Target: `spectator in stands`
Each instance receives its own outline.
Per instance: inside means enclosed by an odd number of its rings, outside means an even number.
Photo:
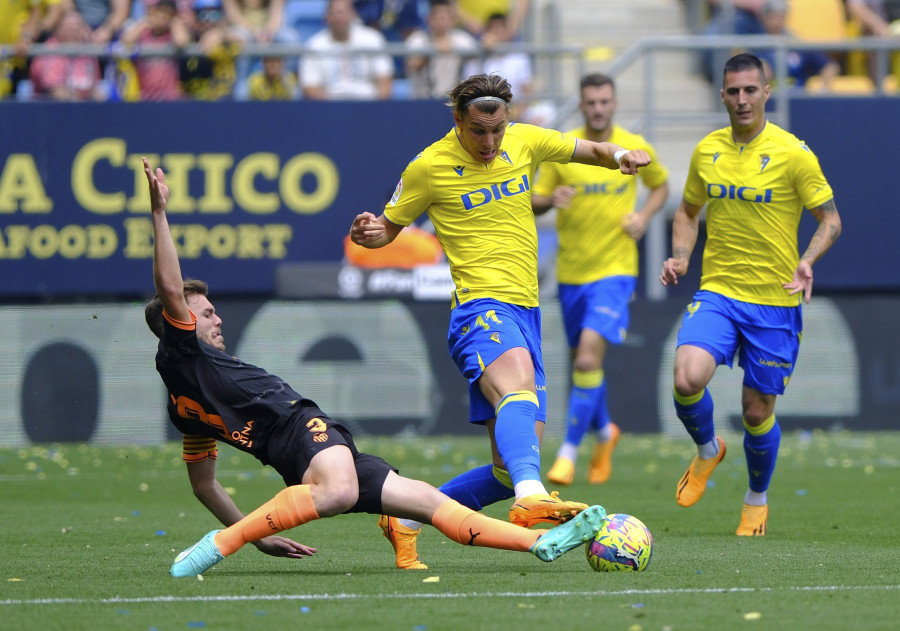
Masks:
[[[406,45],[409,50],[419,50],[433,48],[437,51],[435,55],[411,55],[406,58],[407,75],[411,85],[410,95],[414,98],[444,98],[446,94],[461,78],[461,69],[466,56],[471,56],[478,50],[478,42],[465,30],[453,27],[457,19],[455,6],[453,0],[430,0],[430,9],[427,21],[427,30],[417,30],[407,38]]]
[[[787,54],[787,71],[786,82],[788,86],[803,87],[809,78],[816,76],[822,77],[822,87],[827,90],[831,80],[840,73],[840,67],[838,63],[823,52],[807,50],[789,50]],[[765,34],[776,36],[792,36],[786,25],[789,8],[787,0],[767,0],[761,10],[760,18]],[[774,86],[777,63],[777,52],[772,49],[751,51],[763,61],[768,82]]]
[[[196,99],[213,101],[227,99],[232,96],[236,77],[235,60],[239,52],[241,41],[227,26],[222,5],[220,0],[194,0],[195,26],[193,30],[193,38],[199,45],[201,54],[181,57],[179,67],[183,93]]]
[[[530,10],[530,0],[459,0],[459,13],[461,25],[474,36],[479,38],[486,32],[491,16],[501,13],[508,16],[508,27],[511,40],[522,39],[522,30]]]
[[[63,101],[80,101],[101,100],[105,97],[99,63],[95,56],[42,55],[34,58],[29,71],[34,93],[37,97]],[[48,47],[54,47],[60,44],[85,44],[91,32],[78,12],[73,9],[67,9],[63,14],[53,34],[46,42]]]
[[[865,36],[888,37],[900,37],[900,0],[846,0],[846,10],[850,19],[859,25],[861,35]],[[874,80],[881,79],[877,75],[877,54],[867,54],[868,75]],[[892,56],[893,72],[900,78],[900,54],[895,52]]]
[[[92,31],[89,39],[91,43],[104,44],[116,40],[125,22],[130,17],[132,0],[72,0],[76,8]]]
[[[299,41],[299,35],[292,29],[284,25],[283,20],[285,4],[285,0],[222,0],[222,5],[228,22],[231,28],[238,32],[246,42],[255,42],[265,44],[275,42],[294,42]]]
[[[762,35],[766,32],[761,19],[762,10],[765,0],[729,0],[725,3],[721,0],[709,0],[708,5],[710,18],[702,34],[712,36],[739,35]],[[727,58],[731,57],[735,51],[728,51],[708,50],[702,54],[701,60],[704,76],[713,83],[717,80],[717,74]]]
[[[37,13],[35,36],[34,41],[39,42],[43,42],[52,37],[64,13],[67,9],[71,8],[71,4],[66,0],[39,0],[33,5]]]
[[[892,31],[891,24],[892,20],[900,20],[900,6],[895,6],[900,3],[889,2],[885,0],[845,0],[847,13],[849,17],[859,23],[862,35],[885,37],[900,34],[900,31]],[[889,8],[897,14],[889,16]]]
[[[120,41],[127,46],[139,45],[146,52],[145,47],[164,46],[173,45],[179,48],[185,47],[191,40],[191,34],[178,16],[175,0],[151,0],[147,7],[146,16],[132,23],[122,34]],[[145,101],[167,101],[178,100],[181,96],[181,88],[179,78],[179,63],[176,58],[167,56],[140,56],[134,62],[140,88],[140,100]]]
[[[380,32],[389,44],[402,44],[415,31],[424,28],[424,22],[419,10],[420,0],[353,0],[354,8],[363,24]],[[395,77],[402,77],[405,73],[405,59],[400,55],[393,57]]]
[[[320,100],[349,100],[386,99],[391,98],[394,68],[391,58],[387,55],[365,53],[351,54],[355,50],[367,50],[384,48],[386,43],[383,34],[359,23],[351,0],[330,0],[325,14],[326,28],[312,36],[307,43],[311,53],[303,57],[301,67],[301,83],[304,98]],[[316,53],[335,53],[330,55]]]
[[[37,17],[36,11],[29,0],[7,0],[0,3],[0,47],[4,54],[0,54],[0,100],[16,93],[19,81],[27,77],[27,52],[36,37],[37,29],[36,21]]]
[[[403,43],[416,29],[421,29],[424,25],[422,17],[419,12],[419,0],[353,0],[354,9],[363,24],[380,32],[388,42]]]
[[[297,44],[301,42],[299,33],[294,29],[284,24],[285,0],[222,0],[223,6],[228,24],[243,43],[268,44],[272,43]],[[240,56],[237,61],[238,82],[246,81],[250,73],[258,69],[259,62],[248,56]],[[290,71],[297,72],[297,62],[292,60],[290,66]]]
[[[524,52],[501,52],[502,47],[512,41],[513,32],[509,25],[509,18],[504,14],[493,14],[489,19],[481,40],[485,53],[481,57],[468,62],[464,65],[463,76],[471,76],[481,74],[498,74],[507,79],[514,97],[509,119],[519,122],[525,122],[526,107],[532,90],[532,75],[530,59]]]
[[[286,70],[284,57],[275,56],[263,58],[262,69],[251,74],[247,82],[248,99],[261,101],[278,100],[291,100],[296,98],[298,89],[296,75]]]

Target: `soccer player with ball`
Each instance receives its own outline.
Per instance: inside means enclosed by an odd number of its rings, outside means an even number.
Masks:
[[[450,355],[469,384],[470,422],[486,427],[492,450],[493,462],[468,471],[440,486],[444,493],[474,510],[515,496],[509,515],[512,522],[528,529],[538,523],[560,524],[587,507],[581,502],[564,501],[542,484],[540,448],[546,414],[546,383],[541,351],[541,315],[538,301],[537,234],[531,203],[531,189],[538,166],[544,162],[576,162],[635,175],[652,161],[645,150],[628,150],[608,142],[600,143],[532,125],[510,123],[511,88],[503,76],[478,74],[461,81],[448,94],[455,124],[444,136],[425,149],[406,166],[393,195],[380,216],[367,212],[356,215],[349,233],[354,243],[371,249],[386,246],[423,213],[427,213],[448,259],[455,287],[452,294],[448,338]],[[380,523],[395,549],[398,568],[425,569],[414,552],[419,522],[384,519]]]
[[[774,411],[777,396],[783,394],[797,360],[802,332],[801,298],[808,303],[812,294],[813,265],[840,236],[841,223],[831,189],[814,154],[801,140],[766,120],[765,105],[770,93],[761,60],[744,52],[731,58],[725,65],[721,97],[730,119],[730,126],[713,132],[701,141],[693,152],[682,201],[673,219],[672,256],[664,262],[660,278],[663,285],[675,284],[686,273],[699,230],[699,214],[705,204],[707,241],[704,249],[700,288],[685,311],[678,337],[674,368],[674,400],[676,412],[699,451],[675,488],[677,504],[687,507],[701,499],[713,470],[726,454],[725,442],[716,435],[713,419],[713,401],[706,387],[720,364],[731,366],[735,353],[744,372],[742,398],[745,455],[749,477],[737,536],[765,536],[768,516],[767,492],[776,462],[781,433]],[[797,251],[797,230],[804,207],[814,215],[819,225],[802,256]]]
[[[424,482],[399,476],[396,469],[378,457],[359,452],[349,432],[278,377],[226,353],[221,318],[207,297],[207,284],[197,280],[184,281],[166,215],[169,192],[162,169],[152,170],[145,157],[144,168],[149,184],[154,235],[153,276],[157,294],[144,310],[148,325],[160,341],[155,364],[169,394],[168,413],[173,424],[183,435],[183,455],[194,494],[226,528],[212,531],[178,555],[169,572],[176,577],[199,575],[248,543],[273,556],[300,558],[314,554],[317,550],[279,535],[283,531],[317,519],[350,512],[392,515],[430,524],[460,544],[530,552],[547,563],[592,539],[603,528],[606,513],[602,506],[589,506],[575,518],[550,530],[530,530],[471,511]],[[282,476],[288,488],[245,516],[216,479],[217,441],[227,443],[271,466]]]

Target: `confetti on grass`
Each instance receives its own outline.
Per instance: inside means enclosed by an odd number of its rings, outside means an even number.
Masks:
[[[748,612],[743,615],[744,619],[749,621],[752,620],[757,620],[761,619],[762,615],[760,612]]]

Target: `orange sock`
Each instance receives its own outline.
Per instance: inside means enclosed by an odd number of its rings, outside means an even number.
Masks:
[[[439,506],[432,518],[432,525],[449,538],[464,545],[478,546],[517,551],[528,551],[545,530],[532,530],[485,516],[461,505],[454,500],[449,499]]]
[[[312,499],[309,485],[295,485],[282,490],[273,498],[231,526],[216,534],[214,541],[215,545],[224,556],[232,554],[245,544],[289,529],[319,518]]]

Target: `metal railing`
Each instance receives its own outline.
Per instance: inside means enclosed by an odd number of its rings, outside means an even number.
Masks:
[[[490,50],[476,49],[469,55],[460,50],[460,55],[468,59],[483,59],[493,54],[522,53],[531,59],[533,67],[545,66],[547,81],[535,81],[538,91],[520,100],[526,103],[541,100],[562,101],[563,88],[560,84],[561,74],[554,69],[564,59],[580,70],[584,64],[582,47],[575,45],[509,43]],[[134,60],[142,58],[177,58],[202,56],[203,52],[196,43],[183,48],[167,45],[125,47],[120,44],[105,45],[91,44],[32,44],[25,56],[32,58],[43,56],[91,56],[103,61],[121,59]],[[236,50],[235,60],[243,58],[257,59],[265,57],[281,57],[301,62],[307,57],[362,57],[389,56],[394,59],[415,56],[430,57],[445,54],[433,48],[411,49],[401,44],[390,43],[383,48],[371,48],[342,51],[313,51],[301,43],[246,43]],[[16,56],[12,46],[0,47],[0,58]],[[399,76],[394,81],[403,81],[405,77]]]

